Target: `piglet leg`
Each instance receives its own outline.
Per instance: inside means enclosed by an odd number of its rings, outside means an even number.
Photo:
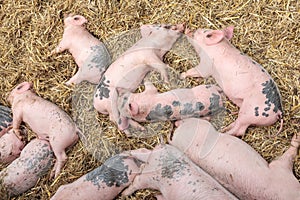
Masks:
[[[157,93],[157,89],[153,84],[153,83],[148,80],[146,80],[144,84],[145,86],[145,91],[142,93],[147,94],[157,94],[158,92]]]
[[[189,77],[193,77],[197,78],[202,77],[200,73],[197,69],[196,67],[194,68],[192,68],[185,72],[181,73],[180,78],[183,79]]]
[[[275,168],[275,169],[279,168],[290,171],[292,174],[293,168],[293,162],[296,156],[297,156],[297,152],[300,145],[300,133],[293,135],[293,137],[291,143],[291,145],[287,151],[280,157],[276,160],[273,161],[269,164],[270,168]]]
[[[78,70],[76,74],[69,80],[66,82],[66,85],[71,85],[72,83],[76,84],[80,82],[78,79],[79,79],[80,70]]]

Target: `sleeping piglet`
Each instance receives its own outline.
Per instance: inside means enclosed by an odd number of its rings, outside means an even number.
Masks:
[[[147,81],[145,84],[145,91],[141,93],[132,93],[128,92],[119,97],[118,102],[118,107],[121,116],[132,119],[139,122],[152,122],[172,120],[177,120],[192,117],[204,117],[213,115],[215,112],[220,111],[223,106],[221,96],[217,90],[222,90],[214,85],[201,85],[188,89],[176,89],[162,93],[158,93],[156,87],[151,82]]]
[[[78,72],[68,81],[65,83],[69,85],[72,83],[77,84],[84,80],[88,81],[95,84],[98,84],[103,74],[111,62],[111,59],[108,51],[105,46],[100,40],[96,38],[86,30],[85,25],[87,21],[83,16],[79,15],[67,15],[64,20],[64,30],[63,37],[59,44],[51,53],[52,54],[61,52],[67,50],[71,53],[75,60],[75,61],[79,68]]]
[[[164,55],[170,50],[177,39],[181,36],[184,29],[185,28],[183,24],[180,24],[172,26],[143,25],[140,29],[142,38],[138,41],[108,67],[96,89],[94,97],[94,106],[97,111],[103,114],[109,114],[110,120],[117,124],[119,129],[124,131],[128,126],[128,120],[124,124],[117,107],[117,99],[120,92],[134,92],[138,87],[144,78],[146,74],[153,70],[158,71],[166,82],[168,81],[168,76],[167,71],[168,65],[162,61]]]
[[[5,106],[0,105],[0,137],[5,133],[8,131],[8,127],[12,124],[12,116],[11,109]]]
[[[18,157],[19,157],[20,154],[25,145],[25,143],[18,138],[14,133],[12,129],[11,129],[3,135],[0,139],[0,164],[3,163],[8,164],[6,163],[10,163]],[[24,131],[26,130],[22,130],[20,131]]]
[[[85,175],[81,177],[72,183],[66,185],[60,186],[56,193],[50,200],[108,200],[113,199],[126,187],[132,182],[134,178],[140,170],[139,168],[142,162],[130,155],[125,152],[114,156],[106,160],[104,164]]]
[[[28,143],[24,148],[21,153],[20,157],[13,161],[7,168],[3,169],[0,173],[0,180],[1,184],[0,187],[4,187],[7,191],[10,196],[15,196],[20,194],[35,186],[39,179],[45,175],[51,169],[52,163],[54,159],[53,153],[48,142],[44,140],[34,139]]]
[[[278,133],[281,131],[283,124],[283,112],[280,93],[274,81],[268,73],[263,67],[246,55],[242,53],[229,42],[233,35],[233,25],[223,30],[212,30],[200,29],[196,30],[192,38],[189,39],[191,43],[195,48],[200,57],[200,64],[194,68],[191,69],[181,75],[182,78],[189,77],[207,77],[212,76],[223,90],[227,97],[240,108],[238,118],[226,128],[228,134],[239,136],[244,135],[247,127],[251,125],[264,126],[272,125],[279,119],[281,119],[281,124]],[[193,34],[187,31],[188,36]]]
[[[76,126],[72,119],[61,109],[55,104],[40,97],[36,95],[32,88],[32,84],[28,82],[24,82],[16,86],[16,88],[12,90],[8,98],[8,99],[12,106],[13,118],[13,129],[16,134],[20,137],[19,128],[21,122],[23,121],[28,124],[32,131],[36,133],[39,139],[43,139],[49,141],[52,149],[56,157],[56,161],[51,176],[51,178],[55,172],[55,178],[57,177],[66,161],[67,157],[65,150],[66,148],[71,146],[77,142],[79,130]]]
[[[250,146],[242,140],[233,136],[217,132],[213,126],[208,121],[195,118],[190,118],[175,122],[178,126],[169,142],[173,145],[177,147],[182,151],[194,162],[240,199],[274,199],[279,200],[294,199],[292,200],[300,199],[300,184],[293,173],[293,161],[297,154],[297,151],[300,144],[300,133],[292,138],[291,146],[283,155],[269,164]]]
[[[159,190],[162,194],[155,197],[160,200],[184,200],[217,199],[215,200],[224,199],[236,199],[236,197],[234,196],[203,170],[197,166],[187,157],[180,151],[177,148],[170,145],[160,145],[155,147],[152,151],[144,148],[130,151],[133,156],[145,162],[141,167],[142,170],[140,174],[136,176],[132,184],[128,188],[123,191],[122,195],[129,195],[136,191],[136,190],[149,188]]]

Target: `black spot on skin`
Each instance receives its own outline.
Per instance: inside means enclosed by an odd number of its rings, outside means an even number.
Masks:
[[[204,104],[200,102],[196,102],[196,106],[195,110],[197,111],[201,111],[205,108]]]
[[[170,105],[166,105],[163,107],[161,107],[161,104],[157,104],[155,108],[153,109],[155,110],[151,110],[149,114],[147,115],[146,120],[151,121],[162,120],[166,119],[170,119],[170,117],[173,113],[172,107]]]
[[[259,107],[255,107],[255,116],[259,116],[259,110],[258,112]]]
[[[122,124],[122,120],[120,118],[118,121],[118,124]]]
[[[192,115],[194,112],[193,105],[190,103],[186,103],[182,106],[184,106],[183,110],[180,110],[180,114],[183,115]]]
[[[174,106],[180,106],[182,104],[178,101],[173,101],[172,104]]]
[[[91,56],[92,56],[91,61],[92,64],[88,65],[90,69],[91,68],[94,67],[99,68],[100,73],[101,72],[105,71],[107,67],[108,67],[111,62],[111,58],[105,46],[103,45],[95,45],[97,46],[92,46],[91,49],[93,53]]]
[[[160,163],[162,163],[162,169],[161,176],[162,178],[166,178],[173,179],[182,177],[186,173],[186,169],[188,164],[185,160],[178,160],[181,158],[177,158],[172,155],[168,152],[166,154],[162,154],[160,158]]]
[[[101,100],[104,98],[109,98],[109,96],[110,90],[108,89],[109,85],[105,83],[105,80],[108,84],[109,82],[110,81],[105,79],[107,78],[104,76],[103,76],[100,81],[97,87],[97,88],[96,92],[95,97],[99,97],[100,101]]]
[[[265,104],[267,104],[267,108],[271,107],[271,103],[275,104],[274,105],[274,109],[273,110],[276,114],[279,110],[280,111],[283,113],[283,111],[281,102],[281,98],[278,90],[275,83],[272,79],[271,79],[262,84],[263,87],[262,92],[265,96],[266,96],[267,100],[266,99]]]
[[[252,60],[252,62],[255,66],[257,63],[256,62]]]
[[[219,104],[220,100],[220,96],[216,94],[213,93],[211,98],[210,96],[210,105],[208,109],[210,110],[210,114],[213,114],[221,110],[219,109],[222,109],[222,106],[221,108]]]
[[[40,149],[32,154],[34,156],[29,157],[24,159],[24,164],[23,164],[27,171],[29,171],[37,176],[40,176],[48,172],[48,170],[51,166],[52,162],[52,159],[54,159],[54,152],[49,149],[48,145],[44,144],[40,147],[35,149]],[[45,165],[43,162],[46,160],[44,159],[48,160],[48,163]]]
[[[125,156],[116,155],[108,159],[104,164],[90,172],[86,175],[85,180],[85,181],[89,181],[94,184],[92,185],[98,186],[98,189],[100,189],[100,182],[106,183],[105,184],[109,187],[119,187],[124,184],[128,183],[129,179],[128,178],[128,171],[129,173],[128,165],[124,165],[124,159],[128,158]]]
[[[263,69],[260,70],[263,72],[265,72],[265,70]]]
[[[7,128],[12,122],[12,116],[11,109],[7,107],[3,106],[0,106],[0,127],[5,128]]]
[[[268,117],[270,115],[268,114],[264,112],[263,111],[262,116]]]
[[[212,87],[211,85],[206,85],[205,88],[208,89]]]

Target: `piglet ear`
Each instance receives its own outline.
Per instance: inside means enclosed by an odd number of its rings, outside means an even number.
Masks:
[[[205,44],[209,46],[212,45],[219,43],[225,36],[224,31],[220,30],[213,30],[211,31],[210,31],[206,33],[205,34],[205,39],[204,37]]]
[[[139,109],[138,108],[138,104],[136,102],[132,102],[129,104],[129,108],[132,116],[134,116],[138,114]]]
[[[72,18],[73,22],[72,20],[73,25],[81,26],[82,25],[86,23],[87,23],[87,21],[84,17],[79,15],[76,15],[72,17],[73,19]]]
[[[16,87],[16,92],[19,93],[19,94],[24,92],[28,90],[32,87],[32,84],[28,82],[24,82],[20,84]]]
[[[230,26],[228,27],[223,30],[226,38],[229,40],[233,37],[233,34],[234,26]]]

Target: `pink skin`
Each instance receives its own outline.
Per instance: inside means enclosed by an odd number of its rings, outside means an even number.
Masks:
[[[67,199],[78,200],[111,200],[116,198],[116,197],[124,188],[128,187],[135,177],[140,170],[139,168],[141,163],[140,161],[128,154],[122,153],[108,159],[104,164],[73,182],[69,184],[61,186],[50,200],[63,200]],[[119,181],[120,185],[117,185],[116,181]],[[110,183],[115,183],[111,185]]]
[[[279,132],[281,131],[283,125],[282,114],[283,114],[280,94],[276,85],[269,74],[260,65],[231,45],[229,41],[233,35],[233,25],[223,30],[208,30],[198,29],[191,38],[191,32],[187,31],[187,34],[191,43],[199,55],[201,60],[199,65],[181,74],[181,78],[192,77],[207,77],[212,76],[223,90],[227,97],[240,108],[238,118],[226,128],[228,134],[239,136],[244,135],[248,126],[252,125],[263,126],[273,125],[278,119],[281,119],[281,125]],[[266,101],[270,100],[262,91],[264,87],[262,84],[267,84],[266,89],[271,97],[271,103]]]
[[[243,141],[233,136],[217,132],[209,122],[204,120],[193,118],[182,120],[176,124],[178,126],[169,142],[181,150],[194,162],[213,177],[226,188],[241,199],[300,199],[300,185],[293,173],[293,161],[297,154],[297,150],[300,143],[300,133],[294,136],[291,143],[291,146],[282,156],[268,164],[253,148]]]
[[[75,60],[75,61],[79,68],[78,72],[68,81],[65,83],[68,85],[73,84],[71,83],[77,84],[84,80],[88,81],[95,84],[98,84],[102,75],[110,63],[110,56],[106,48],[102,42],[91,34],[86,30],[85,25],[87,21],[83,16],[77,15],[67,15],[64,20],[64,30],[63,37],[59,44],[51,53],[51,55],[62,52],[67,50],[71,53]],[[97,49],[94,47],[98,47]]]
[[[77,142],[79,130],[77,128],[75,124],[69,116],[61,109],[56,105],[36,95],[32,89],[32,84],[28,82],[24,82],[15,87],[10,94],[8,99],[12,106],[13,118],[13,129],[16,134],[21,138],[19,127],[22,121],[28,124],[32,131],[36,133],[39,139],[43,139],[49,141],[52,148],[56,157],[55,165],[51,174],[51,178],[55,173],[55,178],[57,177],[65,163],[67,159],[67,156],[64,150]]]
[[[4,134],[0,139],[0,163],[6,163],[4,164],[10,163],[17,158],[18,158],[21,152],[25,145],[14,133],[13,130],[10,130]]]
[[[184,30],[184,25],[180,24],[166,28],[163,26],[145,25],[141,26],[142,39],[141,39],[129,49],[114,62],[112,63],[104,74],[96,90],[94,98],[94,106],[98,112],[110,115],[110,120],[118,124],[118,128],[121,130],[127,128],[128,124],[122,122],[117,107],[117,100],[119,93],[128,92],[126,91],[133,92],[137,88],[144,78],[146,74],[152,70],[157,70],[166,82],[168,81],[167,70],[168,66],[162,61],[164,54],[172,48],[172,46]],[[129,121],[130,124],[133,121]]]
[[[210,115],[210,113],[213,114],[213,110],[210,109],[211,101],[218,104],[219,108],[223,108],[222,98],[218,91],[222,89],[215,86],[201,85],[193,88],[187,89],[176,89],[166,92],[162,93],[158,93],[157,89],[151,82],[147,81],[145,84],[145,91],[141,93],[126,93],[119,98],[118,107],[122,117],[129,118],[139,122],[151,122],[173,120],[177,120],[191,117],[196,116],[202,117]],[[192,113],[188,112],[184,105],[191,104],[194,109]],[[197,110],[196,103],[202,103],[203,108]],[[160,111],[156,111],[156,107],[160,104]],[[216,97],[220,98],[218,102],[214,102],[218,99],[214,98]],[[162,111],[165,112],[163,116],[161,115]],[[217,104],[212,107],[216,109]],[[167,107],[171,109],[163,110]],[[176,105],[173,105],[175,101]],[[170,110],[172,113],[170,116]]]
[[[11,196],[15,196],[20,194],[35,186],[39,179],[45,175],[51,169],[52,163],[54,159],[53,153],[48,142],[44,140],[34,139],[27,144],[22,151],[20,157],[13,161],[7,168],[3,169],[0,173],[0,178],[3,183],[0,187],[5,187]]]
[[[153,151],[145,149],[139,149],[130,151],[132,155],[145,162],[141,168],[142,170],[140,174],[136,176],[132,184],[126,189],[122,193],[123,196],[129,195],[136,191],[136,190],[149,188],[159,190],[162,194],[157,196],[158,199],[183,200],[190,199],[188,200],[209,199],[237,199],[233,195],[224,188],[215,180],[191,161],[180,151],[176,148],[170,145],[161,145],[156,147]]]

